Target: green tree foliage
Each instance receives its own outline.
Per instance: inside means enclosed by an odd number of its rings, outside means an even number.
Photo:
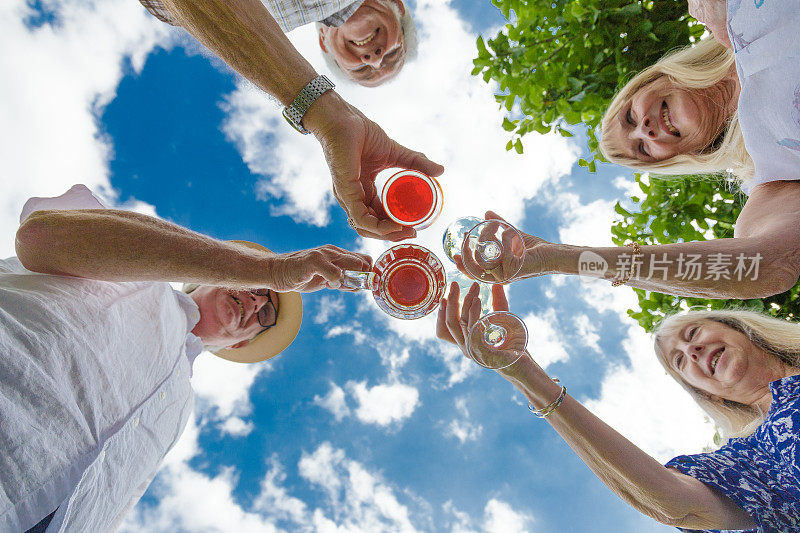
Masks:
[[[573,135],[563,126],[584,123],[589,127],[589,150],[596,153],[597,143],[593,130],[599,123],[606,106],[618,88],[635,73],[652,64],[667,51],[689,44],[703,33],[703,28],[687,15],[687,0],[497,0],[491,0],[509,21],[495,37],[486,41],[480,36],[477,41],[478,56],[474,61],[473,75],[482,75],[484,80],[497,82],[500,90],[495,99],[506,109],[502,127],[512,135],[505,148],[523,152],[521,137],[531,131],[542,133],[557,131],[566,136]],[[580,162],[594,171],[595,162]]]
[[[512,135],[505,148],[523,153],[522,137],[532,131],[543,133],[554,131],[571,136],[565,126],[583,123],[588,127],[590,151],[600,160],[594,131],[613,95],[633,75],[656,61],[667,52],[695,41],[704,33],[704,27],[688,16],[686,0],[492,0],[509,22],[491,39],[478,38],[472,75],[481,75],[486,82],[496,82],[500,88],[496,98],[504,112],[502,127]],[[614,243],[622,245],[635,240],[641,244],[660,244],[732,237],[734,224],[745,198],[722,180],[711,176],[666,178],[644,177],[636,175],[643,196],[632,198],[635,209],[628,211],[618,202],[616,209],[621,218],[612,228]],[[789,291],[766,299],[739,301],[675,297],[636,289],[641,307],[628,313],[650,332],[664,314],[690,308],[714,309],[736,305],[765,311],[774,316],[789,318],[800,316],[800,283]],[[595,171],[595,161],[580,160],[579,164]]]
[[[733,237],[733,226],[747,198],[717,176],[703,176],[658,178],[636,175],[636,180],[643,195],[630,197],[637,209],[630,211],[617,204],[615,210],[622,218],[611,227],[615,244],[622,245],[635,241],[643,245],[666,244],[680,242]],[[763,299],[741,300],[713,300],[698,298],[687,298],[635,289],[641,308],[627,311],[645,330],[652,331],[663,316],[687,309],[718,309],[732,307],[741,307],[765,312],[776,317],[792,319],[800,315],[800,283],[788,291]]]

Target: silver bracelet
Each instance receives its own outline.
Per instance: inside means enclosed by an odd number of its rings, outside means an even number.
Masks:
[[[552,402],[546,406],[541,409],[537,409],[529,402],[528,406],[530,411],[535,415],[540,418],[546,418],[551,414],[560,406],[564,399],[566,395],[567,391],[566,387],[562,385],[561,390],[557,398]],[[559,380],[554,378],[553,381],[559,384]]]

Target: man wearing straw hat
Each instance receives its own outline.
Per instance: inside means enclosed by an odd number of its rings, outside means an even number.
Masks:
[[[329,246],[278,255],[255,243],[219,241],[146,215],[105,208],[84,185],[76,185],[61,197],[29,199],[24,208],[16,238],[17,256],[0,262],[0,531],[92,531],[113,530],[142,495],[168,450],[177,442],[192,411],[192,361],[204,348],[227,360],[250,364],[273,357],[286,348],[299,332],[302,316],[300,292],[339,287],[343,269],[368,270],[371,258]],[[167,281],[184,281],[184,293],[173,289]]]

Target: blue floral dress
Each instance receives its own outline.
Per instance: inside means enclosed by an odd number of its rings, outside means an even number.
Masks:
[[[773,399],[764,423],[749,437],[732,439],[719,450],[709,453],[679,456],[669,461],[667,465],[699,480],[724,494],[749,513],[759,527],[751,531],[761,533],[781,533],[800,532],[800,375],[789,377],[769,383]]]

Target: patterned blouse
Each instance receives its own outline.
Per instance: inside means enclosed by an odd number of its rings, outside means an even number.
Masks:
[[[749,531],[761,533],[779,533],[800,532],[800,374],[769,383],[773,400],[764,422],[752,435],[742,438],[733,438],[719,450],[709,453],[679,456],[668,462],[667,466],[693,477],[724,494],[751,515],[759,527]]]

